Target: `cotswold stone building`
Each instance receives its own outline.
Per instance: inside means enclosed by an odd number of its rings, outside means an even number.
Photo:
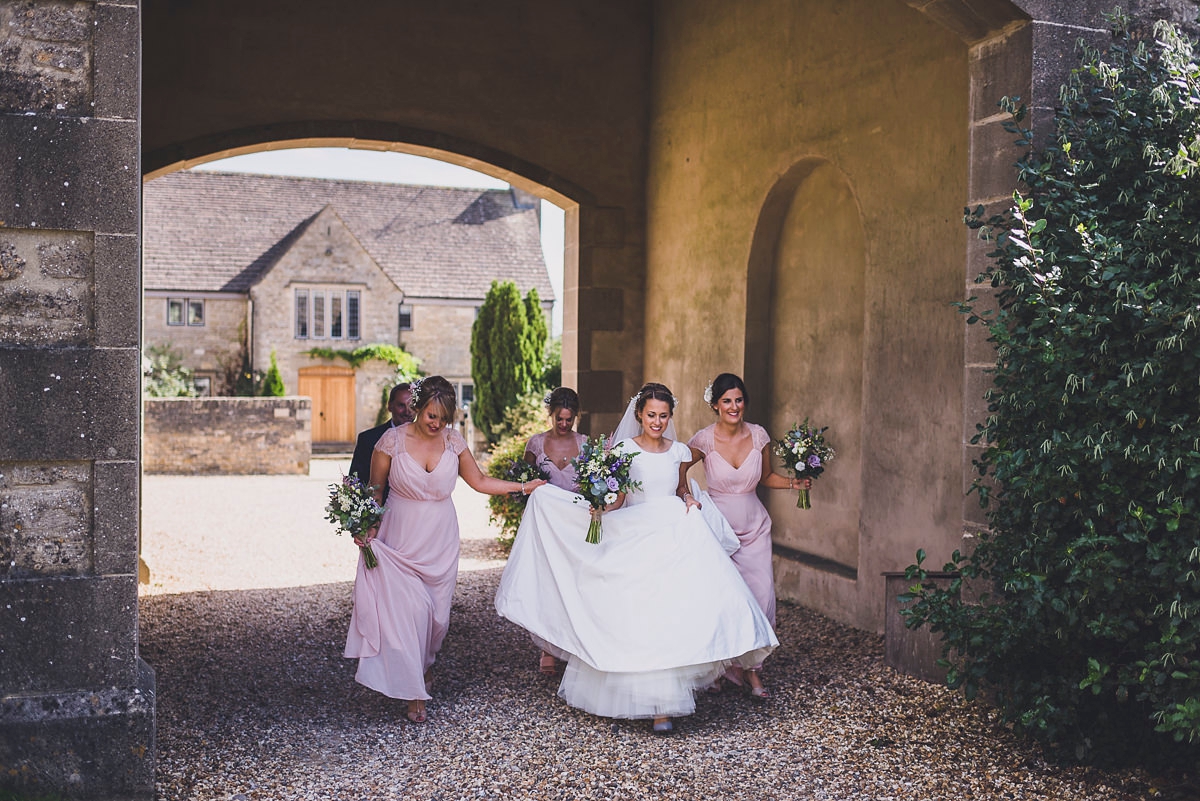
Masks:
[[[331,145],[427,154],[489,173],[566,209],[563,380],[581,391],[585,431],[611,430],[631,393],[647,378],[666,382],[683,401],[676,424],[688,434],[712,418],[700,399],[703,386],[722,369],[743,373],[751,389],[750,416],[775,432],[805,414],[827,426],[840,452],[802,514],[773,499],[778,594],[865,629],[884,629],[884,571],[902,569],[922,547],[936,566],[986,521],[967,488],[993,352],[979,327],[968,327],[950,304],[970,292],[988,251],[960,223],[963,206],[1005,204],[1014,188],[1014,150],[995,102],[1008,94],[1029,104],[1035,133],[1045,133],[1079,38],[1103,44],[1113,0],[646,0],[435,3],[398,0],[275,3],[0,0],[0,409],[0,776],[0,788],[107,798],[151,798],[154,766],[154,673],[139,655],[136,583],[139,515],[142,181],[225,156],[280,146]],[[1195,0],[1131,0],[1120,5],[1137,20],[1195,21]]]
[[[538,198],[520,190],[477,190],[205,172],[175,172],[146,183],[143,192],[143,346],[170,346],[195,373],[202,394],[228,394],[247,348],[252,369],[265,370],[274,351],[288,393],[313,397],[313,443],[352,443],[356,432],[374,424],[391,368],[378,360],[353,367],[344,360],[308,356],[313,348],[349,351],[370,344],[400,345],[419,359],[425,373],[445,375],[457,388],[464,407],[473,397],[469,348],[472,324],[493,280],[512,279],[524,293],[536,288],[548,316],[554,297],[540,245]]]

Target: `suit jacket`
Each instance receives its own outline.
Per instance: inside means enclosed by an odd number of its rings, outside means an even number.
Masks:
[[[356,476],[366,486],[370,481],[370,470],[372,457],[375,446],[386,431],[393,427],[391,421],[364,431],[358,435],[349,471],[349,475]],[[383,490],[383,498],[386,503],[389,487],[385,483]]]

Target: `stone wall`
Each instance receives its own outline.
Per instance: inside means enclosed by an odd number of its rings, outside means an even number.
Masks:
[[[140,14],[137,0],[0,0],[0,219],[0,407],[6,410],[0,429],[0,797],[152,798],[155,742],[154,675],[138,654],[137,619],[140,280],[139,259],[140,177]]]
[[[311,451],[311,400],[305,397],[257,398],[182,398],[148,399],[144,401],[143,468],[145,473],[197,475],[233,474],[308,474]]]
[[[212,379],[212,395],[231,395],[234,388],[226,385],[224,380],[229,364],[240,365],[242,346],[245,338],[248,298],[244,295],[221,293],[179,292],[155,292],[146,294],[143,301],[143,346],[168,345],[179,354],[183,366],[192,369],[197,376],[206,376]],[[167,325],[166,310],[169,298],[202,299],[205,304],[205,320],[203,326]]]

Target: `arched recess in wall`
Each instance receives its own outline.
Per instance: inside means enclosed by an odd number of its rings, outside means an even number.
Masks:
[[[862,495],[861,456],[864,366],[866,249],[860,211],[847,178],[829,162],[816,158],[801,160],[780,177],[764,202],[753,241],[748,272],[745,363],[747,385],[752,397],[759,398],[760,419],[776,437],[807,416],[812,423],[829,427],[828,436],[838,451],[837,460],[815,486],[812,510],[795,513],[793,497],[773,492],[767,502],[774,521],[773,537],[779,553],[848,578],[856,578],[859,553],[859,520]]]

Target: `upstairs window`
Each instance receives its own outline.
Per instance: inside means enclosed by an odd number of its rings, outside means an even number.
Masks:
[[[361,291],[334,287],[311,286],[294,288],[295,338],[306,339],[358,340],[361,334]]]
[[[189,298],[167,298],[166,321],[168,326],[203,326],[205,322],[205,299]]]
[[[398,326],[400,331],[409,331],[413,330],[413,309],[411,305],[407,304],[399,304],[399,316]]]

